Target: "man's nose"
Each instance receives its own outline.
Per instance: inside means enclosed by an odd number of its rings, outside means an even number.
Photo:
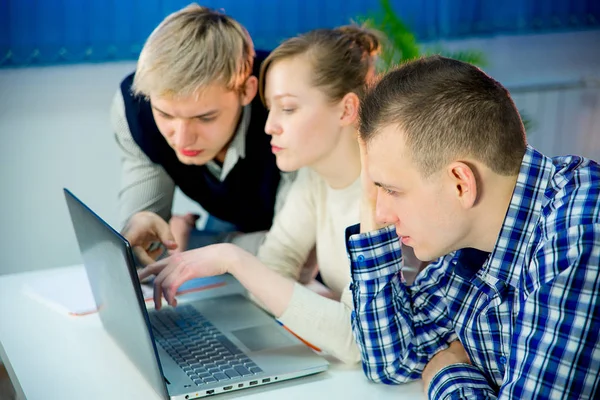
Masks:
[[[378,188],[377,199],[375,213],[375,218],[377,223],[381,225],[387,225],[396,224],[398,221],[398,217],[394,213],[390,204],[391,200],[389,196],[384,193],[382,188]]]
[[[183,149],[194,144],[195,142],[195,136],[192,131],[190,122],[185,120],[179,120],[175,128],[174,137],[174,143],[177,148]]]

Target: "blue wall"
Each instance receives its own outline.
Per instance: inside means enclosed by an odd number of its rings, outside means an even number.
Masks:
[[[146,38],[154,27],[168,14],[189,4],[192,0],[0,0],[0,67],[136,59]],[[600,25],[600,0],[595,0],[391,0],[397,12],[413,28],[419,40],[424,41],[437,39],[512,33],[542,32],[587,29],[597,29]],[[271,49],[283,39],[304,31],[319,27],[331,27],[348,23],[355,16],[378,11],[379,0],[203,0],[200,4],[215,8],[221,8],[244,24],[253,36],[256,47]]]

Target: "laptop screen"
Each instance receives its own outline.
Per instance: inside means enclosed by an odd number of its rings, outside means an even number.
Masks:
[[[168,397],[161,367],[159,362],[155,343],[153,339],[148,316],[134,265],[130,246],[126,239],[122,236],[68,190],[64,189],[65,197],[85,267],[103,326],[160,396]]]

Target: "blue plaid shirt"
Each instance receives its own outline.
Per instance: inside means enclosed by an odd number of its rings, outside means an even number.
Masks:
[[[435,399],[533,399],[600,398],[600,165],[580,157],[548,158],[528,146],[516,185],[499,237],[491,254],[472,249],[463,249],[442,257],[422,271],[410,287],[402,278],[400,244],[393,227],[363,234],[354,226],[347,229],[347,244],[352,270],[352,288],[355,308],[352,319],[353,329],[362,351],[363,369],[370,380],[391,384],[398,384],[419,378],[428,361],[451,342],[459,338],[473,363],[447,366],[434,376],[429,387],[429,397]]]

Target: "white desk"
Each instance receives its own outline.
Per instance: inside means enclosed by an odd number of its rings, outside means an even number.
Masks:
[[[64,314],[32,298],[23,291],[27,281],[50,276],[61,269],[44,271],[0,276],[0,356],[5,364],[19,397],[31,400],[64,400],[80,398],[93,399],[159,399],[135,367],[104,330],[97,314],[77,317]],[[422,384],[418,382],[400,386],[388,386],[368,382],[359,367],[347,367],[331,359],[331,365],[328,372],[308,377],[216,396],[220,400],[239,398],[256,400],[283,399],[424,399]]]

